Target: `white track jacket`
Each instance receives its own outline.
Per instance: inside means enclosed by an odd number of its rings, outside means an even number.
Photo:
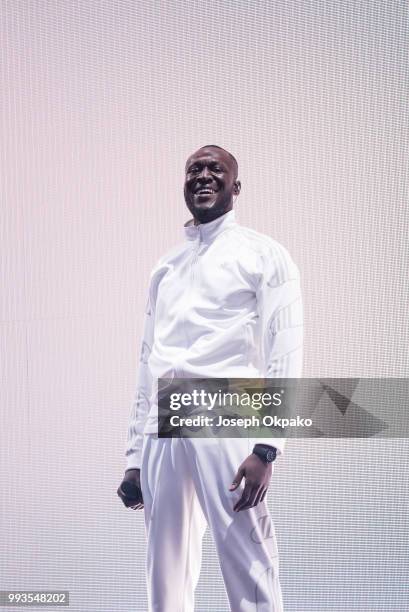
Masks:
[[[193,219],[184,225],[186,241],[161,258],[151,273],[136,391],[131,413],[126,446],[127,468],[139,468],[141,464],[143,433],[157,433],[157,379],[161,377],[172,378],[255,378],[300,377],[302,368],[302,306],[298,268],[284,247],[270,237],[239,225],[234,218],[236,213],[232,210],[206,224],[193,225]],[[256,442],[274,445],[282,454],[285,442],[283,438],[256,438]]]

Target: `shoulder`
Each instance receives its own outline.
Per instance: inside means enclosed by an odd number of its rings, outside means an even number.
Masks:
[[[238,225],[236,229],[234,239],[238,242],[237,246],[241,249],[246,249],[252,253],[257,263],[257,269],[262,276],[266,270],[273,271],[282,282],[299,276],[299,269],[286,247],[270,236],[249,228]]]
[[[176,265],[178,261],[184,254],[187,248],[186,243],[182,243],[175,246],[169,250],[162,256],[159,259],[153,267],[150,274],[149,284],[151,300],[155,300],[159,284],[167,273]]]
[[[179,243],[170,249],[163,255],[158,259],[156,263],[152,269],[151,276],[159,269],[165,266],[170,265],[177,261],[180,256],[185,253],[187,247],[187,243]]]

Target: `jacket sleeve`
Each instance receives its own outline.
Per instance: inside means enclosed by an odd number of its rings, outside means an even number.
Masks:
[[[150,400],[152,393],[153,380],[148,363],[148,359],[152,348],[154,336],[154,321],[155,317],[153,300],[150,291],[149,293],[145,314],[143,336],[140,351],[136,391],[131,409],[126,445],[126,469],[137,468],[141,467],[143,435],[145,424],[150,408]]]
[[[303,322],[302,305],[299,270],[284,247],[277,243],[262,259],[261,279],[256,293],[261,333],[260,337],[263,369],[265,378],[299,378],[302,374],[303,338]],[[276,447],[279,454],[283,454],[285,443],[285,438],[257,438],[256,442],[270,445]]]

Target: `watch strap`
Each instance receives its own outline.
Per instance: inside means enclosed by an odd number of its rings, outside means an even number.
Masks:
[[[267,445],[260,444],[256,444],[253,449],[253,453],[257,455],[260,459],[266,463],[272,463],[276,459],[277,453],[277,448]]]

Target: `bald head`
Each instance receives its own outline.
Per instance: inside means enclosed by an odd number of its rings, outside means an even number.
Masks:
[[[216,149],[229,159],[232,166],[234,170],[234,174],[235,180],[238,176],[238,163],[234,155],[225,149],[217,145],[212,144],[203,146],[199,149],[189,157],[186,163],[186,169],[191,158],[195,156],[201,152],[208,149]]]

